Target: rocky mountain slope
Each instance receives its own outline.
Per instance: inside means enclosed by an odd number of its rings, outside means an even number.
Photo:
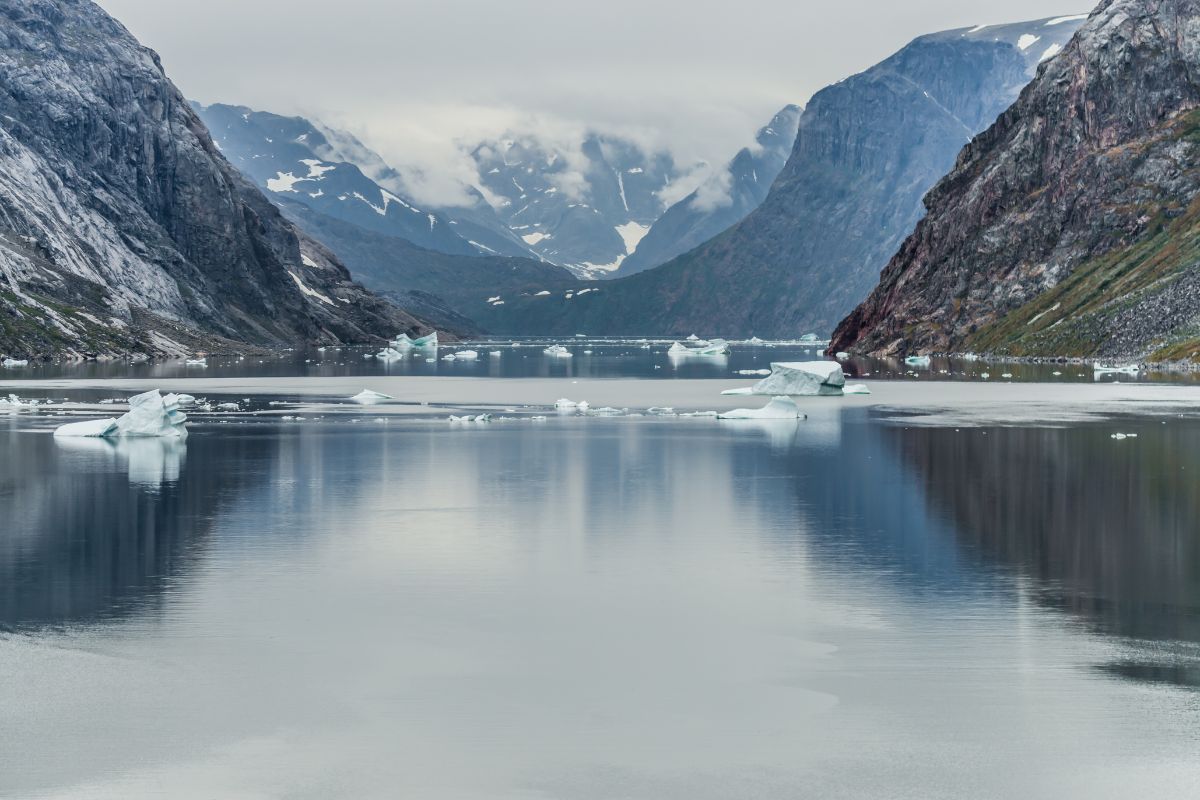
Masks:
[[[280,206],[286,216],[300,228],[335,252],[357,280],[412,313],[439,324],[444,329],[484,332],[488,329],[475,321],[491,317],[500,299],[568,287],[577,281],[563,268],[538,260],[491,256],[467,256],[442,253],[419,247],[404,239],[360,227],[341,219],[320,213],[307,204],[292,200],[281,200]]]
[[[230,342],[268,345],[299,342],[368,340],[421,324],[351,282],[345,268],[320,245],[297,232],[219,153],[200,120],[164,74],[158,58],[90,0],[4,0],[0,14],[0,351],[14,356],[55,352],[178,352]]]
[[[399,237],[427,250],[458,255],[532,255],[515,235],[479,227],[451,217],[437,209],[427,209],[407,195],[403,177],[374,152],[346,132],[333,130],[300,117],[288,117],[238,106],[193,104],[225,156],[272,199],[301,202],[318,212],[376,232]]]
[[[587,134],[576,148],[549,144],[534,135],[513,135],[477,144],[469,151],[480,176],[480,188],[507,228],[519,236],[538,257],[567,268],[582,278],[608,278],[635,249],[651,225],[663,214],[666,206],[659,193],[680,175],[669,153],[649,152],[638,144],[613,135]]]
[[[929,213],[885,269],[877,290],[838,327],[834,347],[884,353],[973,350],[1022,355],[1114,356],[1134,354],[1165,360],[1200,357],[1200,72],[1200,0],[1105,0],[1073,39],[997,123],[962,152],[956,167],[926,198]]]
[[[693,330],[729,336],[795,336],[808,331],[829,332],[877,283],[880,270],[924,213],[921,198],[953,166],[957,152],[1012,103],[1044,57],[1054,56],[1082,21],[1080,17],[1060,17],[1025,23],[957,30],[920,37],[877,66],[816,93],[802,113],[794,150],[763,204],[737,225],[716,238],[662,266],[613,282],[581,303],[530,301],[501,308],[507,319],[492,324],[548,331],[687,333]]]
[[[789,105],[776,114],[756,135],[754,148],[742,148],[727,166],[710,177],[692,193],[669,208],[650,228],[634,253],[624,260],[615,274],[621,277],[634,274],[659,265],[702,244],[742,220],[764,201],[772,184],[786,163],[795,142],[801,111],[798,106]]]

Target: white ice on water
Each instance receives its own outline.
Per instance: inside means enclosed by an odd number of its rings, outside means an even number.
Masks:
[[[365,389],[361,392],[349,399],[354,402],[364,405],[373,405],[388,400],[395,399],[388,395],[370,390]]]
[[[77,437],[99,438],[146,437],[186,438],[186,414],[179,410],[179,396],[172,394],[163,396],[157,389],[129,398],[129,412],[117,419],[92,420],[68,424],[57,428],[53,436],[62,438]]]
[[[757,409],[737,409],[718,414],[718,419],[727,420],[757,420],[768,419],[793,420],[806,418],[792,398],[785,396],[779,396],[773,398],[765,407]]]
[[[802,396],[834,396],[842,394],[845,383],[845,377],[840,365],[831,361],[815,361],[811,362],[779,362],[771,364],[771,374],[752,387],[727,391],[722,394],[731,395]]]
[[[543,353],[548,356],[558,358],[570,358],[574,356],[566,347],[556,344],[544,349]]]

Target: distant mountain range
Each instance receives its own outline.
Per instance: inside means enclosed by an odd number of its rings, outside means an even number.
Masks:
[[[960,154],[956,167],[927,196],[928,214],[889,263],[876,290],[837,328],[834,347],[886,354],[973,350],[1014,355],[1115,357],[1148,355],[1153,360],[1200,360],[1200,74],[1200,3],[1196,0],[1105,0],[1060,54],[1046,64],[1013,107]]]
[[[198,348],[378,340],[404,330],[425,330],[424,324],[352,283],[346,269],[326,248],[299,232],[219,153],[204,125],[163,72],[159,59],[94,3],[75,0],[6,0],[0,19],[0,311],[0,353],[10,355],[61,353],[186,353]]]
[[[612,282],[584,296],[526,298],[504,306],[482,324],[493,329],[550,333],[687,333],[693,330],[725,335],[794,336],[807,331],[827,332],[875,286],[881,269],[923,215],[922,197],[953,165],[962,146],[996,119],[1016,98],[1041,63],[1062,49],[1084,18],[1071,16],[1003,26],[979,26],[920,37],[881,64],[817,93],[803,111],[793,151],[763,203],[736,226],[662,266]]]
[[[795,141],[801,113],[800,106],[788,105],[757,133],[754,148],[743,148],[723,170],[718,171],[682,200],[674,204],[651,226],[634,253],[624,260],[615,274],[623,277],[657,266],[704,243],[745,218],[765,200],[772,185],[787,161]]]

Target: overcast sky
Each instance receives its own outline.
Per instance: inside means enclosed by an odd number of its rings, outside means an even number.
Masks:
[[[399,167],[423,165],[435,173],[454,171],[454,141],[533,127],[565,137],[581,126],[630,131],[672,149],[683,161],[725,162],[783,104],[805,102],[814,91],[878,62],[921,33],[985,23],[1009,22],[1087,11],[1090,0],[1006,0],[688,0],[342,0],[317,5],[289,0],[98,0],[147,45],[160,52],[169,75],[194,100],[243,104],[264,110],[315,117],[357,133]]]

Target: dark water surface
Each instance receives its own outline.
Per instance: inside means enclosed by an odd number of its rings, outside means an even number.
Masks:
[[[709,419],[581,419],[458,428],[431,421],[196,426],[188,441],[63,444],[0,414],[0,797],[332,798],[1059,798],[1198,797],[1200,781],[1200,421],[1127,419],[1118,426],[1139,438],[1113,441],[1111,424],[1084,423],[1063,428],[906,428],[859,407],[792,424],[721,424]]]

